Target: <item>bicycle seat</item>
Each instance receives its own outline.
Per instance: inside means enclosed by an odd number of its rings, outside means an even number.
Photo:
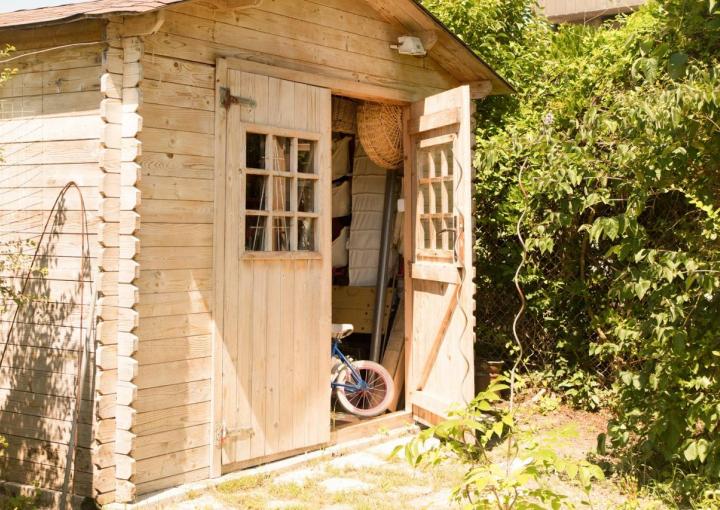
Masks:
[[[333,339],[340,340],[348,336],[353,332],[354,328],[352,324],[337,324],[333,323],[331,328],[331,332]]]

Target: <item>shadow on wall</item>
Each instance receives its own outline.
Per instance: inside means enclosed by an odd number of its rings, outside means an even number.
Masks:
[[[22,247],[21,267],[7,268],[0,275],[0,284],[20,289],[36,246],[38,251],[21,303],[4,302],[0,326],[0,349],[6,348],[0,367],[0,433],[8,442],[7,451],[0,458],[0,479],[10,482],[33,485],[54,491],[62,491],[64,485],[74,487],[74,494],[92,496],[93,468],[91,455],[94,383],[94,344],[83,359],[88,363],[80,403],[76,400],[81,356],[92,323],[90,302],[92,298],[90,256],[88,246],[95,246],[89,238],[83,243],[83,217],[78,190],[72,188],[59,203],[53,216],[50,210],[60,188],[14,188],[12,200],[3,200],[0,215],[0,246],[5,252],[2,256],[9,261],[8,253]],[[66,469],[76,413],[78,447],[70,480],[66,480]],[[5,167],[3,173],[24,171],[17,167]],[[50,218],[45,236],[41,238],[47,219]]]

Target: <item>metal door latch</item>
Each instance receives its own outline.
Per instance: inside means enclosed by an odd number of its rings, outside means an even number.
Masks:
[[[249,439],[255,436],[253,429],[250,427],[243,427],[235,429],[229,429],[224,423],[216,429],[215,439],[217,444],[221,445],[229,439]]]
[[[255,108],[257,104],[255,100],[232,95],[229,88],[225,87],[220,87],[220,99],[221,103],[225,109],[229,109],[232,104],[238,104],[247,106],[251,108]]]

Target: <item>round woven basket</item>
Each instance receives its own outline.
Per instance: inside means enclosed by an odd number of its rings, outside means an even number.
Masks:
[[[388,169],[396,169],[403,163],[402,133],[402,109],[397,106],[366,102],[359,106],[357,113],[357,126],[359,139],[369,158],[378,166]]]

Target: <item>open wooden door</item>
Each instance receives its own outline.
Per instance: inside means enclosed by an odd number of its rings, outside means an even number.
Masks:
[[[227,86],[218,88],[219,100],[226,112],[225,188],[223,218],[224,270],[218,279],[223,287],[222,359],[221,422],[218,436],[224,472],[291,454],[328,441],[330,432],[330,237],[330,198],[331,92],[327,89],[231,69],[227,70]]]
[[[407,251],[407,271],[412,280],[406,291],[406,316],[410,318],[407,333],[408,398],[415,418],[421,422],[434,423],[445,416],[450,406],[467,404],[474,397],[474,368],[473,355],[474,333],[474,291],[472,257],[472,219],[471,190],[473,170],[472,165],[471,125],[472,105],[469,86],[462,86],[414,103],[405,111],[405,138],[406,164],[404,185],[406,201],[410,206],[406,215]]]

